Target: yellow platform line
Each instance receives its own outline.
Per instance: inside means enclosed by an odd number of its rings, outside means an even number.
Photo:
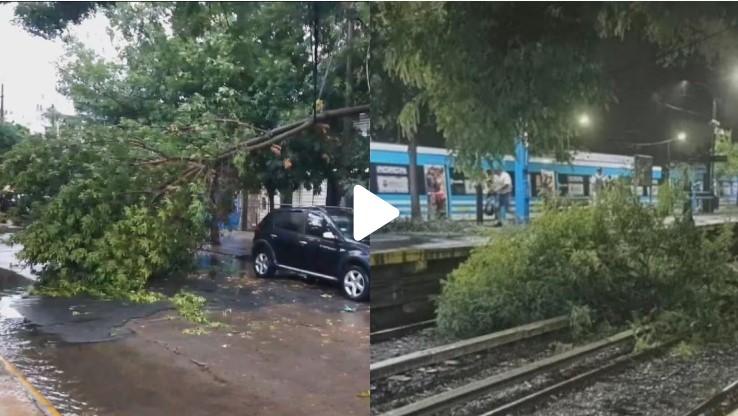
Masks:
[[[36,389],[14,365],[1,356],[0,357],[0,362],[8,373],[21,383],[27,392],[32,396],[35,401],[37,406],[44,412],[46,416],[62,416],[43,394]]]

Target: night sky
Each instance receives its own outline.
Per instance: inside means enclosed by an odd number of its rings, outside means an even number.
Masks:
[[[683,65],[666,67],[659,63],[656,51],[653,47],[638,40],[628,39],[622,41],[603,41],[604,70],[611,78],[617,100],[609,109],[596,111],[592,126],[582,137],[582,146],[591,151],[622,154],[646,154],[654,156],[658,165],[666,162],[667,152],[666,144],[636,148],[631,144],[663,141],[675,137],[679,131],[687,134],[686,142],[672,142],[671,147],[672,161],[677,161],[708,152],[712,131],[709,122],[711,118],[713,92],[718,100],[718,118],[723,128],[731,128],[735,123],[735,99],[738,95],[738,83],[734,83],[733,72],[730,68],[716,68],[697,58],[692,58]]]

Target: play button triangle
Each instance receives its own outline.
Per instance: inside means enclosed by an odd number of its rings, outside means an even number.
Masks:
[[[399,216],[399,210],[361,186],[357,185],[354,188],[354,239],[358,241],[363,239]]]

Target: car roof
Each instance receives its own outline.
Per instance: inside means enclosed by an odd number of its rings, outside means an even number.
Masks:
[[[346,207],[322,206],[301,206],[303,207],[298,206],[294,207],[286,206],[282,206],[276,209],[272,212],[281,211],[318,211],[325,212],[336,211],[351,212],[353,209]]]

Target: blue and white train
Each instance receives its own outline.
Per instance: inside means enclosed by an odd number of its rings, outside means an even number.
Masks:
[[[590,182],[597,168],[602,168],[604,176],[614,178],[633,175],[635,157],[630,156],[580,152],[575,154],[573,160],[569,163],[557,162],[554,158],[538,157],[531,157],[529,165],[529,187],[531,195],[531,214],[534,215],[540,210],[541,202],[538,191],[546,177],[553,179],[553,186],[558,194],[573,198],[589,199],[591,195]],[[408,166],[409,160],[406,145],[371,142],[370,149],[371,177],[370,190],[386,201],[399,209],[402,217],[410,217],[410,203]],[[449,150],[441,148],[419,147],[417,154],[417,180],[420,195],[425,195],[425,176],[430,167],[443,173],[446,196],[446,210],[450,219],[461,220],[476,219],[476,197],[475,184],[465,179],[463,175],[454,169],[454,157]],[[642,198],[644,202],[655,201],[662,176],[661,167],[653,166],[654,187],[642,187]],[[504,158],[504,167],[514,180],[514,157],[508,156]],[[421,196],[420,200],[423,217],[427,216],[427,198]],[[511,210],[514,210],[514,200],[511,200]]]

